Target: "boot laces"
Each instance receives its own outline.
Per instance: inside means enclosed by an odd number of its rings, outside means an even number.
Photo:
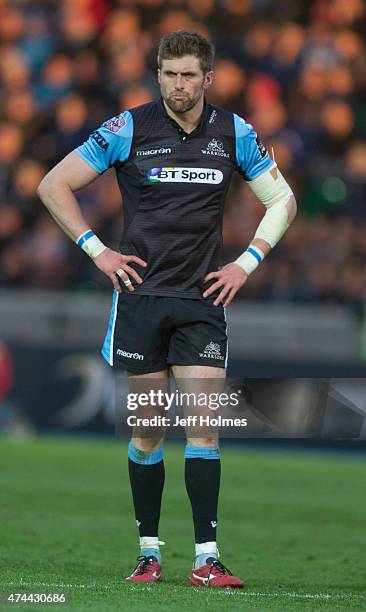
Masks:
[[[148,569],[149,566],[154,562],[151,557],[142,555],[138,557],[137,556],[138,563],[134,569],[132,573],[134,574],[136,571],[136,575],[140,575],[145,573]]]
[[[220,574],[225,575],[225,574],[232,575],[232,572],[226,567],[218,560],[214,560],[216,561],[213,561],[209,569],[208,576],[208,578],[210,574],[212,569],[216,569]]]

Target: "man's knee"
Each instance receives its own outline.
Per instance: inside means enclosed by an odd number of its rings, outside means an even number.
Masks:
[[[163,438],[160,438],[152,436],[150,437],[132,437],[131,442],[136,449],[147,452],[151,452],[160,449],[163,443]]]
[[[196,438],[198,437],[193,438],[187,437],[187,445],[206,448],[207,447],[215,447],[215,449],[218,445],[218,437],[206,437]]]

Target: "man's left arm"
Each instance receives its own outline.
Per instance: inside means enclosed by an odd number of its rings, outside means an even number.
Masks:
[[[266,150],[249,124],[238,118],[245,126],[238,125],[237,148],[237,158],[239,169],[247,181],[249,186],[266,208],[266,212],[257,229],[255,234],[246,251],[234,262],[225,265],[219,271],[210,273],[205,277],[204,282],[215,281],[203,294],[205,298],[221,288],[220,295],[214,300],[214,305],[219,305],[222,301],[225,306],[229,305],[239,289],[243,286],[249,276],[281,238],[295,217],[297,211],[295,196],[274,162],[270,159]]]

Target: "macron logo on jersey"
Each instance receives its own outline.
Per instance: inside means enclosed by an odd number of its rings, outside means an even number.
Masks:
[[[161,168],[152,168],[147,174],[148,180],[152,183],[158,183],[162,182],[173,183],[192,183],[211,184],[216,185],[221,183],[223,179],[223,174],[220,170],[207,168],[196,168],[174,167],[165,167]]]
[[[168,147],[163,147],[159,149],[144,150],[140,150],[136,151],[136,156],[140,157],[143,156],[150,156],[162,154],[170,154],[172,153],[172,149]]]

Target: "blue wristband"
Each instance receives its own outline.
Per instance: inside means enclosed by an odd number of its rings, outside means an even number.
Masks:
[[[95,235],[93,231],[92,230],[88,230],[78,238],[77,242],[76,242],[79,247],[82,247],[85,242],[90,238]]]
[[[259,264],[260,263],[262,262],[262,259],[259,253],[251,247],[248,247],[247,250],[247,252],[254,256],[257,260]]]

